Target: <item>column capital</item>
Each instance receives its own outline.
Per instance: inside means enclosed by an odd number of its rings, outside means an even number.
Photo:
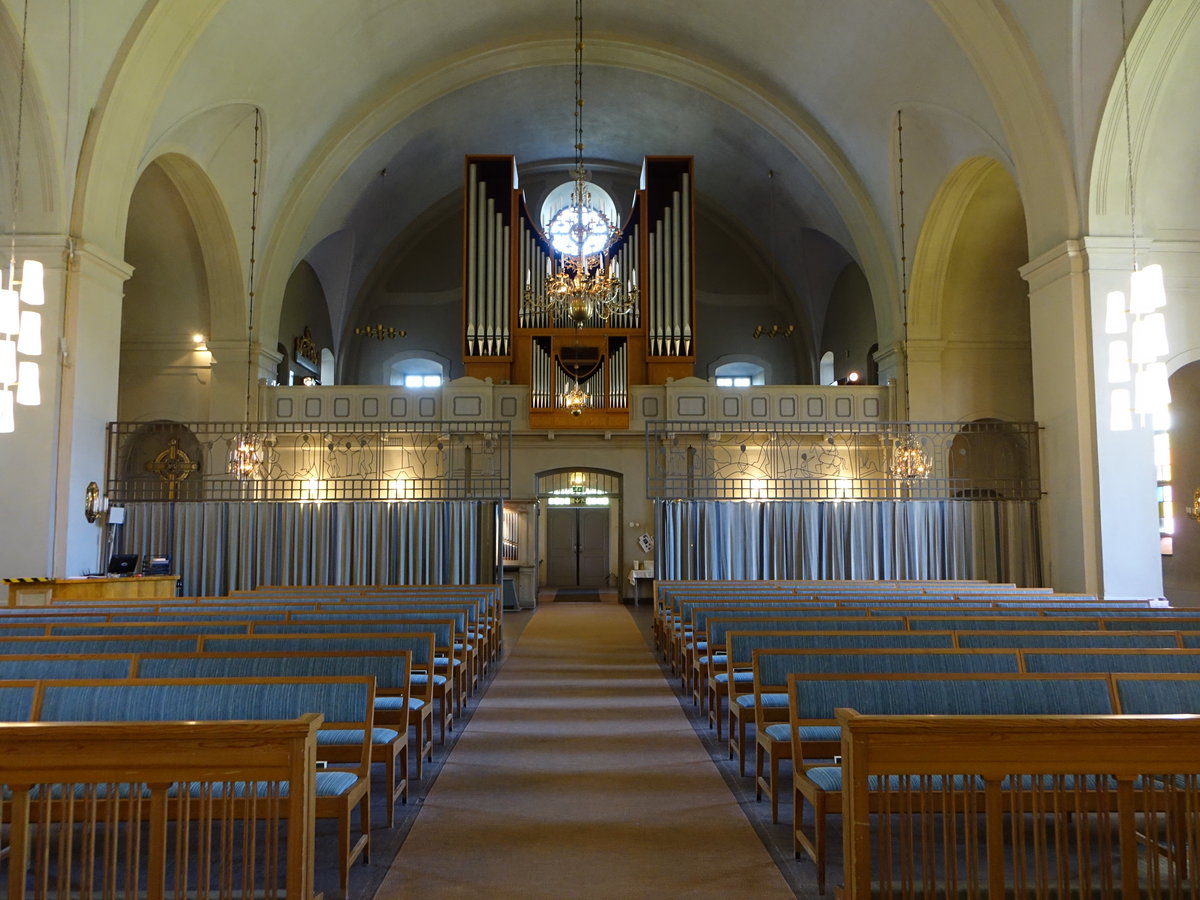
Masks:
[[[1077,240],[1067,240],[1027,263],[1019,269],[1020,274],[1029,284],[1031,291],[1037,291],[1058,280],[1083,273],[1087,266],[1087,259],[1081,242]]]

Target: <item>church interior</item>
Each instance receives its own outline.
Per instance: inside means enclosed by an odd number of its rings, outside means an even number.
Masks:
[[[689,762],[710,775],[729,827],[746,827],[748,863],[662,883],[671,862],[649,862],[623,895],[603,854],[582,858],[539,832],[549,863],[524,858],[518,833],[497,860],[446,859],[453,871],[517,868],[495,895],[542,896],[521,881],[535,867],[547,896],[730,895],[747,871],[770,873],[755,893],[816,897],[826,886],[860,884],[840,839],[802,836],[823,812],[800,788],[800,736],[770,744],[752,703],[737,748],[732,661],[726,699],[691,648],[689,584],[773,603],[780,584],[841,606],[845,584],[876,604],[984,584],[1043,601],[1186,613],[1200,598],[1200,374],[1200,182],[1200,0],[951,0],[640,3],[633,0],[193,0],[0,0],[0,466],[4,475],[0,559],[14,631],[64,606],[100,618],[200,598],[220,603],[320,603],[318,598],[470,602],[460,627],[481,645],[453,665],[388,768],[429,760],[438,783],[411,773],[398,846],[432,848],[456,826],[487,845],[494,822],[455,821],[449,799],[470,758],[505,754],[480,736],[511,727],[497,711],[526,702],[512,682],[557,671],[546,697],[568,683],[598,724],[587,653],[614,659],[655,687]],[[347,861],[369,856],[317,789],[317,833],[346,851],[317,865],[321,889],[350,896],[466,895],[469,884],[375,855],[369,892]],[[570,816],[535,788],[494,815],[585,828],[587,799]],[[725,839],[707,833],[659,838],[665,859]],[[367,799],[353,821],[389,821],[396,809]],[[29,674],[0,660],[0,693]],[[389,648],[417,672],[422,643]],[[573,867],[590,879],[582,889],[559,879]],[[1191,659],[1185,625],[1170,648]],[[643,813],[606,821],[610,836]],[[1066,712],[1098,714],[1080,695]]]

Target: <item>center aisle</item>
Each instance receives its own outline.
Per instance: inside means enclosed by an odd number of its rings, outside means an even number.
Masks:
[[[402,897],[713,897],[746,896],[791,898],[793,894],[694,733],[628,611],[613,603],[550,603],[538,609],[490,687],[443,768],[398,856],[375,897],[379,900]]]

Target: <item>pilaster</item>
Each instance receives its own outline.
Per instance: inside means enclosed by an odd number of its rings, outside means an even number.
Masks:
[[[1062,243],[1020,269],[1030,288],[1031,353],[1035,418],[1042,427],[1041,446],[1043,572],[1049,585],[1060,591],[1102,592],[1098,490],[1095,456],[1096,431],[1090,308],[1087,284],[1086,259],[1081,243],[1073,240]]]

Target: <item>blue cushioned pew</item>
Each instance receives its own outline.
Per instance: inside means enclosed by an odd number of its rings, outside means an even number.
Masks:
[[[136,678],[190,678],[213,679],[233,678],[371,676],[375,682],[375,726],[370,734],[371,762],[383,765],[388,827],[394,825],[395,803],[407,801],[409,772],[408,759],[408,724],[406,715],[400,728],[382,727],[387,720],[382,709],[390,702],[409,704],[411,655],[407,650],[383,651],[339,651],[318,650],[298,653],[260,651],[249,653],[217,654],[148,654],[134,658],[132,669]],[[318,758],[340,764],[355,763],[364,735],[358,731],[324,728],[317,733]],[[432,637],[427,640],[431,653]]]
[[[250,635],[207,638],[197,652],[218,654],[241,653],[310,653],[316,650],[345,652],[408,651],[411,656],[410,696],[407,701],[387,696],[376,699],[376,713],[379,724],[394,728],[407,722],[414,729],[416,776],[419,780],[423,775],[423,760],[433,757],[432,718],[437,674],[433,671],[436,657],[430,657],[431,632],[415,630],[409,634],[398,631],[390,633],[365,633]]]
[[[773,648],[783,650],[845,650],[953,648],[953,635],[947,632],[942,633],[823,631],[797,631],[792,620],[747,620],[728,623],[726,672],[724,681],[729,699],[729,757],[738,757],[740,774],[745,775],[748,724],[754,721],[755,706],[752,685],[753,681],[751,668],[754,649]],[[743,670],[749,678],[742,678]]]
[[[238,719],[284,720],[297,718],[312,711],[325,715],[320,729],[355,730],[364,735],[354,764],[345,769],[331,768],[316,772],[316,816],[337,821],[340,888],[348,891],[350,866],[356,858],[369,861],[370,837],[369,781],[370,775],[370,746],[368,738],[373,727],[374,679],[367,677],[317,679],[281,679],[37,681],[29,721],[52,722],[135,722],[222,721]],[[234,784],[231,797],[214,796],[214,801],[237,801],[262,794],[259,784]],[[354,810],[359,811],[359,836],[351,834]],[[0,685],[0,698],[7,691]]]
[[[836,709],[852,709],[865,715],[1107,715],[1117,711],[1109,675],[1038,675],[1016,674],[972,675],[947,674],[927,675],[828,675],[797,673],[787,676],[789,718],[794,762],[794,843],[797,856],[803,849],[816,863],[818,889],[824,893],[826,869],[826,817],[842,812],[842,768],[809,756],[806,748],[811,733],[823,742],[828,732],[814,729],[837,728]],[[805,802],[813,808],[813,832],[810,836],[803,828]]]
[[[921,648],[918,653],[908,649],[869,649],[856,651],[844,649],[781,649],[755,648],[752,652],[753,697],[756,735],[755,774],[757,800],[766,792],[770,798],[772,821],[778,822],[779,780],[779,762],[792,759],[792,735],[788,715],[788,678],[796,673],[817,674],[850,673],[888,677],[898,674],[1017,674],[1021,668],[1018,653],[1013,650],[965,650]],[[839,751],[840,734],[836,725],[820,731],[809,730],[805,737],[813,743],[805,750],[808,758],[831,758]]]

